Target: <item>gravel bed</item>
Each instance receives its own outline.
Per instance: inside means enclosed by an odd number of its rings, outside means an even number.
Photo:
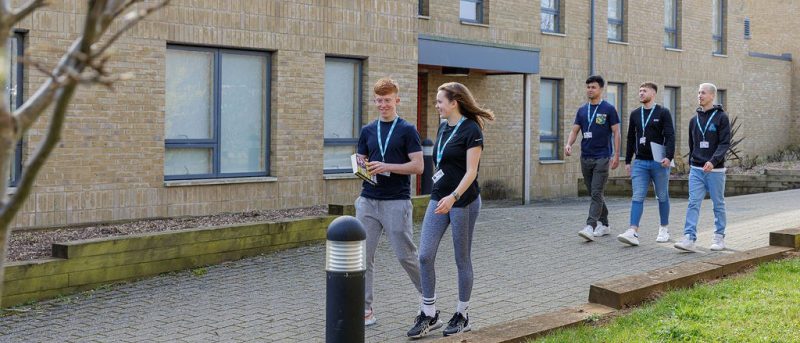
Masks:
[[[12,231],[6,261],[22,261],[50,257],[53,243],[60,243],[70,241],[106,237],[121,236],[142,233],[156,232],[256,222],[270,221],[303,217],[327,215],[327,205],[302,208],[254,211],[235,213],[227,213],[215,215],[164,219],[142,220],[112,224],[99,224],[87,226],[64,227],[55,229],[33,230],[22,230]]]

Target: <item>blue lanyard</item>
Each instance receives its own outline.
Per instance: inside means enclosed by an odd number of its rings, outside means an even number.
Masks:
[[[705,140],[705,134],[707,131],[709,126],[712,121],[713,117],[714,117],[718,110],[715,110],[707,121],[704,129],[701,129],[701,126],[699,120],[699,115],[696,116],[696,122],[703,139],[704,142]]]
[[[383,145],[381,134],[381,128],[380,130],[381,124],[379,119],[377,125],[377,132],[379,149],[383,162],[385,162],[385,153],[388,147],[390,138],[397,122],[399,117],[397,114],[395,118],[387,135],[386,141],[386,145]]]
[[[591,103],[587,103],[587,111],[588,125],[587,130],[588,132],[591,128],[592,123],[593,123],[597,113],[597,111],[604,100],[601,100],[601,101],[596,107],[592,115],[590,117],[590,113]]]
[[[655,103],[652,109],[651,109],[646,121],[645,122],[644,115],[644,106],[640,107],[641,112],[642,126],[642,136],[644,136],[645,132],[645,128],[647,124],[649,122],[652,115],[656,106],[656,104]]]
[[[443,157],[443,153],[444,149],[449,142],[451,140],[462,123],[467,118],[462,117],[453,130],[448,139],[444,143],[442,146],[442,140],[444,132],[443,129],[441,133],[438,140],[437,151],[436,165],[437,169]]]

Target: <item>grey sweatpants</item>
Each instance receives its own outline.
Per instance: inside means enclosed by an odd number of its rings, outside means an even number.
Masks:
[[[366,245],[365,301],[365,310],[371,309],[373,301],[373,280],[375,252],[382,234],[385,230],[389,242],[398,260],[409,276],[417,291],[421,293],[419,262],[417,252],[417,248],[412,239],[413,234],[412,217],[412,204],[410,200],[380,200],[358,197],[355,202],[356,217],[364,226],[367,234]]]
[[[471,260],[472,239],[475,225],[481,206],[481,200],[480,196],[470,204],[462,208],[453,207],[448,214],[438,214],[434,213],[437,206],[437,201],[430,201],[423,221],[419,255],[421,271],[423,297],[432,299],[435,295],[435,285],[436,279],[434,266],[439,244],[448,226],[451,225],[455,259],[458,275],[459,301],[466,302],[470,300],[473,283],[473,270]]]

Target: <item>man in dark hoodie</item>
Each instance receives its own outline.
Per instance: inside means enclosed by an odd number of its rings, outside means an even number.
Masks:
[[[730,146],[731,134],[730,122],[727,114],[721,105],[713,105],[717,92],[716,86],[709,83],[704,83],[699,86],[698,95],[699,107],[696,114],[689,122],[689,161],[690,165],[689,186],[689,201],[684,230],[684,238],[673,246],[678,249],[691,252],[695,251],[695,245],[700,206],[707,192],[711,195],[716,228],[710,249],[716,251],[725,249],[724,241],[726,224],[726,217],[724,197],[725,179],[725,156]]]

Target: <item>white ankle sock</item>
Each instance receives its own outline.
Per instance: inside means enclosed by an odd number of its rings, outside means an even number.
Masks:
[[[456,310],[456,312],[460,313],[466,316],[468,309],[469,305],[469,301],[464,302],[460,301],[459,300]]]
[[[436,299],[435,294],[433,298],[422,298],[423,302],[421,307],[422,311],[425,315],[430,317],[434,317],[436,312],[436,308],[435,305]]]

